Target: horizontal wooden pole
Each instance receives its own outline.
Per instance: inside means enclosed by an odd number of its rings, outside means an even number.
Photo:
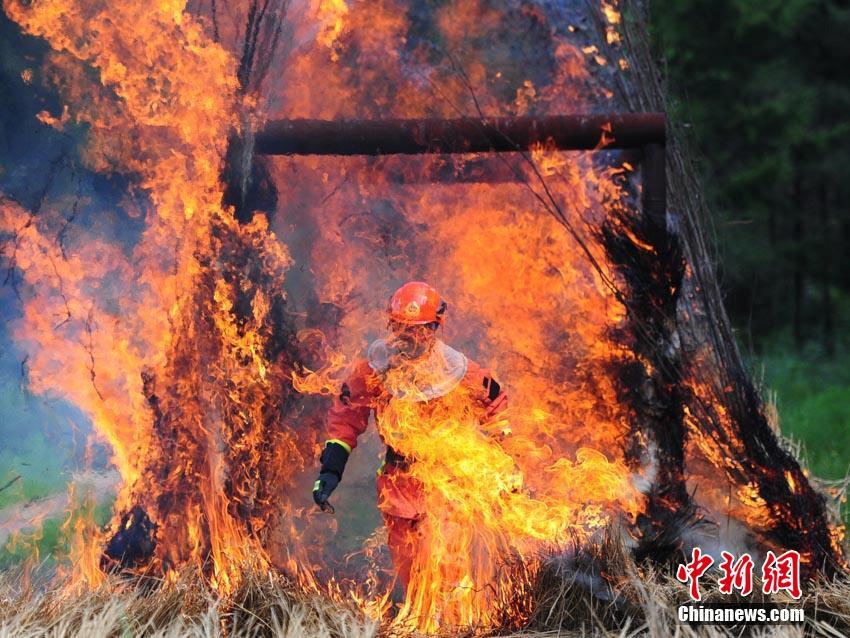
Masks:
[[[266,155],[368,155],[477,153],[526,151],[535,143],[548,143],[561,150],[625,149],[665,143],[665,113],[618,114],[607,114],[519,117],[435,119],[341,120],[314,120],[302,119],[270,121],[255,137],[255,152]]]

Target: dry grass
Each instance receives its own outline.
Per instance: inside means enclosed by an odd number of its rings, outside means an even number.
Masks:
[[[784,625],[744,628],[730,628],[719,626],[687,626],[677,620],[678,605],[691,604],[686,587],[673,578],[671,569],[636,564],[617,533],[613,533],[595,545],[584,547],[577,553],[551,557],[539,577],[535,592],[534,610],[528,627],[538,636],[548,634],[567,636],[577,635],[666,637],[727,636],[850,636],[850,575],[839,580],[811,583],[804,591],[803,597],[797,601],[783,593],[772,598],[760,594],[761,582],[754,578],[754,592],[748,596],[725,596],[719,593],[716,573],[700,579],[704,603],[771,603],[805,610],[806,622],[804,626]]]
[[[152,588],[114,578],[94,591],[72,592],[61,583],[17,569],[0,574],[0,637],[111,638],[138,636],[181,638],[190,636],[217,637],[280,636],[284,637],[355,638],[413,635],[390,625],[369,620],[354,604],[347,605],[303,593],[279,575],[247,575],[243,586],[228,598],[218,598],[196,577],[186,575],[171,587]],[[748,633],[718,626],[691,627],[677,622],[677,605],[689,602],[685,587],[660,570],[635,564],[614,534],[598,544],[550,556],[532,586],[530,600],[523,601],[531,616],[522,632],[493,631],[489,634],[540,638],[548,636],[646,636],[654,638],[673,636],[822,636],[831,638],[850,635],[850,580],[819,583],[809,588],[800,601],[778,597],[770,601],[806,609],[806,624],[754,628]],[[716,594],[716,583],[703,580],[706,603],[736,600]],[[761,602],[754,594],[741,602]]]
[[[352,606],[347,607],[316,596],[308,596],[296,590],[284,579],[275,575],[249,575],[240,589],[227,598],[217,598],[198,578],[187,575],[173,586],[151,589],[113,577],[96,590],[73,592],[60,583],[17,569],[0,574],[0,638],[47,636],[55,638],[121,638],[138,636],[181,638],[190,636],[242,638],[264,636],[338,638],[369,638],[376,635],[378,626]]]

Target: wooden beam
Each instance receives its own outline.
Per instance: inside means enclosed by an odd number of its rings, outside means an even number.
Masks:
[[[338,120],[279,120],[270,122],[255,136],[255,153],[267,155],[365,155],[477,153],[526,151],[536,143],[550,143],[558,150],[585,150],[639,148],[651,144],[665,145],[665,113],[616,114],[558,115],[534,117],[518,117],[438,119]]]

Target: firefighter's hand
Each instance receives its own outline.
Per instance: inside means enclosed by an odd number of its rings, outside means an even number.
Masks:
[[[313,497],[316,504],[323,510],[330,509],[332,512],[332,507],[328,502],[329,497],[339,484],[339,478],[336,474],[328,472],[322,472],[319,476],[313,487]]]

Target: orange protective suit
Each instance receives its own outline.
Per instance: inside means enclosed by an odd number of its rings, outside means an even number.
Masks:
[[[415,459],[401,457],[388,447],[386,461],[379,471],[377,480],[378,504],[388,531],[388,543],[396,571],[402,584],[406,588],[410,578],[411,567],[417,550],[417,537],[427,514],[423,509],[422,485],[408,473],[407,468]],[[384,440],[383,432],[391,431],[392,424],[385,422],[383,410],[394,397],[382,381],[390,362],[375,353],[380,341],[371,345],[368,359],[357,360],[328,413],[328,440],[343,444],[350,451],[356,447],[358,436],[364,432],[368,424],[370,413],[374,410],[379,435]],[[481,423],[488,421],[507,407],[507,395],[485,370],[438,340],[433,354],[442,364],[448,359],[446,382],[433,389],[429,388],[431,397],[422,404],[426,407],[461,386],[481,409]]]

